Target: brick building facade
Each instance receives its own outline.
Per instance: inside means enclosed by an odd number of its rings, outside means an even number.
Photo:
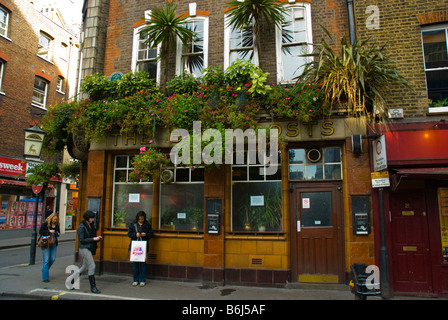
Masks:
[[[327,121],[323,119],[311,124],[282,120],[271,124],[283,129],[283,134],[288,136],[288,146],[281,150],[281,172],[274,183],[282,200],[280,206],[281,224],[277,229],[265,231],[244,229],[236,223],[238,211],[235,196],[245,187],[263,188],[267,183],[241,184],[235,182],[237,169],[227,165],[211,170],[205,170],[200,180],[166,184],[156,180],[136,191],[141,197],[134,203],[119,204],[120,199],[128,197],[127,185],[117,180],[122,165],[129,166],[129,157],[138,152],[142,141],[137,134],[116,135],[92,143],[82,175],[80,207],[85,209],[99,199],[99,228],[105,239],[97,256],[102,271],[129,273],[132,265],[128,260],[129,239],[125,230],[116,223],[119,206],[123,204],[127,223],[131,222],[137,210],[141,209],[150,214],[153,227],[156,231],[156,238],[150,241],[149,268],[148,275],[156,278],[201,281],[208,283],[283,286],[288,282],[323,282],[346,283],[349,276],[349,266],[357,260],[374,265],[373,234],[358,236],[353,233],[351,206],[353,197],[361,200],[370,212],[370,195],[369,152],[352,153],[351,134],[366,134],[365,119],[335,116]],[[124,73],[137,70],[139,64],[137,31],[144,25],[145,12],[161,5],[160,1],[134,1],[130,3],[118,0],[90,0],[85,2],[81,73],[85,76],[99,71],[108,77],[117,72]],[[176,1],[177,14],[187,16],[190,20],[203,22],[207,63],[204,67],[224,66],[228,64],[227,33],[224,20],[228,7],[225,1],[196,1],[196,15],[191,14],[189,1]],[[283,5],[291,10],[297,10],[297,18],[303,25],[302,31],[307,44],[324,37],[320,23],[336,37],[349,36],[349,23],[345,1],[282,1]],[[297,181],[289,177],[290,167],[289,158],[313,149],[335,155],[337,178]],[[258,62],[263,71],[269,72],[268,83],[281,83],[291,76],[287,66],[278,58],[281,53],[279,34],[264,25]],[[195,192],[187,197],[194,198],[202,213],[205,222],[199,231],[188,229],[182,223],[166,224],[165,214],[170,202],[180,194],[187,192],[181,188],[190,188]],[[301,228],[296,210],[309,209],[305,204],[313,197],[311,209],[320,202],[319,197],[326,197],[334,205],[327,208],[329,216],[319,235],[309,237],[311,228]],[[221,204],[220,232],[216,234],[205,232],[207,217],[206,212],[207,202],[218,198]],[[172,50],[168,60],[168,80],[180,71],[178,50]],[[177,207],[177,220],[183,219],[189,207]],[[326,240],[322,230],[328,229],[331,235]],[[317,219],[315,227],[325,223]],[[96,43],[105,43],[104,49]],[[365,140],[363,151],[368,149]]]
[[[150,242],[148,275],[154,278],[202,281],[206,283],[283,286],[288,282],[317,282],[348,283],[351,263],[361,262],[371,265],[379,265],[380,231],[378,204],[378,191],[371,188],[371,139],[361,139],[362,151],[352,148],[352,135],[365,135],[368,129],[364,118],[354,118],[333,114],[329,119],[317,119],[315,124],[275,118],[269,125],[281,128],[287,143],[281,150],[281,172],[274,183],[281,197],[281,225],[275,230],[247,230],[237,224],[238,216],[238,193],[251,195],[251,208],[256,206],[261,191],[263,201],[269,197],[259,189],[269,185],[266,180],[253,183],[249,177],[242,183],[238,175],[241,169],[230,165],[211,170],[205,170],[200,180],[192,181],[192,172],[183,184],[175,180],[169,184],[155,180],[132,191],[119,178],[124,170],[129,170],[129,159],[144,145],[138,134],[116,134],[101,141],[92,143],[82,172],[80,208],[89,209],[89,203],[99,202],[99,228],[104,237],[97,259],[103,271],[130,273],[132,268],[128,253],[129,240],[125,229],[116,223],[118,209],[124,208],[128,224],[137,210],[145,210],[150,216],[157,237]],[[164,1],[87,0],[84,7],[84,41],[82,51],[81,73],[83,77],[96,72],[109,76],[113,74],[139,70],[139,66],[149,64],[156,68],[157,76],[161,73],[156,60],[142,59],[138,54],[141,47],[137,35],[148,11],[162,5]],[[444,4],[436,4],[415,9],[414,20],[408,22],[410,6],[403,11],[392,3],[380,8],[381,16],[391,15],[404,17],[395,24],[381,18],[383,29],[373,31],[366,28],[365,22],[369,16],[366,12],[367,2],[356,2],[354,8],[356,37],[363,39],[373,33],[380,44],[388,38],[387,52],[399,62],[399,71],[410,81],[415,91],[404,94],[398,87],[392,103],[393,108],[403,108],[405,117],[425,117],[428,102],[422,60],[419,22]],[[317,0],[305,1],[282,0],[281,3],[293,13],[294,19],[303,23],[303,36],[309,50],[325,36],[319,23],[332,34],[337,47],[339,37],[353,37],[349,15],[352,1]],[[225,15],[229,8],[226,1],[200,1],[195,1],[195,10],[190,9],[190,1],[176,1],[177,13],[204,25],[204,67],[227,66],[231,59],[229,33],[225,26]],[[270,30],[263,24],[261,44],[262,52],[258,52],[258,63],[264,72],[269,72],[268,83],[285,83],[292,77],[286,56],[282,56],[281,33]],[[338,175],[332,178],[296,179],[293,173],[301,169],[294,165],[310,164],[310,160],[297,160],[312,150],[335,156],[331,164],[323,160],[322,166],[335,166]],[[170,207],[170,201],[175,202],[181,198],[180,193],[193,199],[202,212],[204,228],[184,230],[185,225],[177,223],[188,215],[187,199],[183,207]],[[219,219],[221,228],[219,234],[207,232],[207,204],[217,198],[221,203]],[[183,70],[179,47],[170,53],[168,60],[168,80]],[[355,228],[360,216],[365,217],[371,228],[362,233]],[[177,222],[167,222],[164,217],[168,209],[177,210]],[[389,36],[395,33],[405,38],[409,32],[415,41],[407,43]],[[304,215],[328,212],[327,218],[307,219]],[[331,204],[323,207],[315,207],[322,203]],[[408,50],[403,57],[400,50]],[[377,127],[373,133],[382,132]],[[189,193],[181,188],[191,188]]]
[[[374,131],[384,134],[386,147],[388,169],[391,179],[391,188],[384,188],[384,201],[386,246],[389,257],[389,266],[390,288],[392,294],[447,295],[447,260],[446,255],[448,243],[446,239],[447,222],[445,204],[446,199],[448,154],[445,147],[448,136],[448,131],[445,123],[448,113],[444,107],[435,107],[434,102],[446,106],[448,95],[447,33],[448,19],[448,1],[398,2],[379,3],[372,1],[355,1],[357,36],[359,40],[369,39],[378,44],[387,43],[386,52],[396,61],[397,69],[410,83],[412,90],[394,87],[390,88],[394,93],[391,100],[389,112],[391,115],[385,125],[376,127]],[[373,189],[375,225],[380,225],[380,214],[379,189]],[[379,231],[375,235],[376,258],[379,262],[381,244]]]
[[[73,97],[75,87],[73,83],[75,79],[78,59],[77,37],[66,24],[59,11],[54,8],[48,8],[42,12],[28,1],[22,0],[0,0],[0,9],[0,125],[2,129],[0,135],[0,157],[14,161],[24,161],[24,168],[27,164],[24,155],[24,130],[40,123],[49,106]],[[0,194],[4,195],[2,199],[2,213],[7,212],[6,205],[14,195],[32,196],[31,188],[26,186],[23,175],[19,177],[5,173],[1,178],[5,183],[0,190]],[[54,197],[47,202],[51,207],[55,209]],[[8,187],[9,179],[18,180],[12,185]],[[42,159],[53,160],[43,154]],[[20,201],[18,197],[13,200]]]

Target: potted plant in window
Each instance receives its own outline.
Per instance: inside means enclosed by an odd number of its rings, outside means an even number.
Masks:
[[[127,227],[126,226],[125,221],[125,214],[123,211],[119,210],[115,210],[114,213],[114,227],[123,228]]]
[[[448,98],[447,98],[433,102],[430,106],[428,110],[429,113],[439,113],[448,112]]]
[[[192,227],[191,227],[193,231],[199,231],[203,229],[203,223],[204,219],[203,210],[199,208],[193,206],[189,206],[186,210],[187,218]]]

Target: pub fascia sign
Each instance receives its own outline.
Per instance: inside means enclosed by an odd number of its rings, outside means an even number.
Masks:
[[[289,121],[270,123],[261,123],[261,126],[265,128],[278,129],[280,136],[291,142],[300,141],[343,140],[353,134],[365,134],[365,121],[361,118],[343,118],[339,119],[334,119],[316,120],[308,122]],[[154,136],[135,133],[122,133],[118,132],[109,134],[104,140],[91,143],[90,150],[125,150],[139,148],[139,147],[152,145],[162,148],[169,148],[174,145],[170,142],[170,133],[168,129],[164,128],[159,128]]]

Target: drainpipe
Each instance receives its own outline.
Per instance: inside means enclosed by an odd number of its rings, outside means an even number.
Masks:
[[[349,25],[350,41],[351,45],[354,45],[356,42],[356,35],[355,26],[353,0],[347,0],[348,18]]]

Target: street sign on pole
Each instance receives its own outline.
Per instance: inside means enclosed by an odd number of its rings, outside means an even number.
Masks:
[[[373,139],[372,146],[373,162],[374,170],[375,172],[380,171],[387,169],[387,163],[386,148],[385,137],[386,136],[382,135],[380,137],[374,140]]]
[[[371,172],[371,176],[372,188],[377,188],[388,187],[390,186],[389,173],[388,171],[384,171],[382,172]]]
[[[32,185],[32,189],[33,193],[37,195],[42,191],[43,185],[41,184],[39,185]]]

